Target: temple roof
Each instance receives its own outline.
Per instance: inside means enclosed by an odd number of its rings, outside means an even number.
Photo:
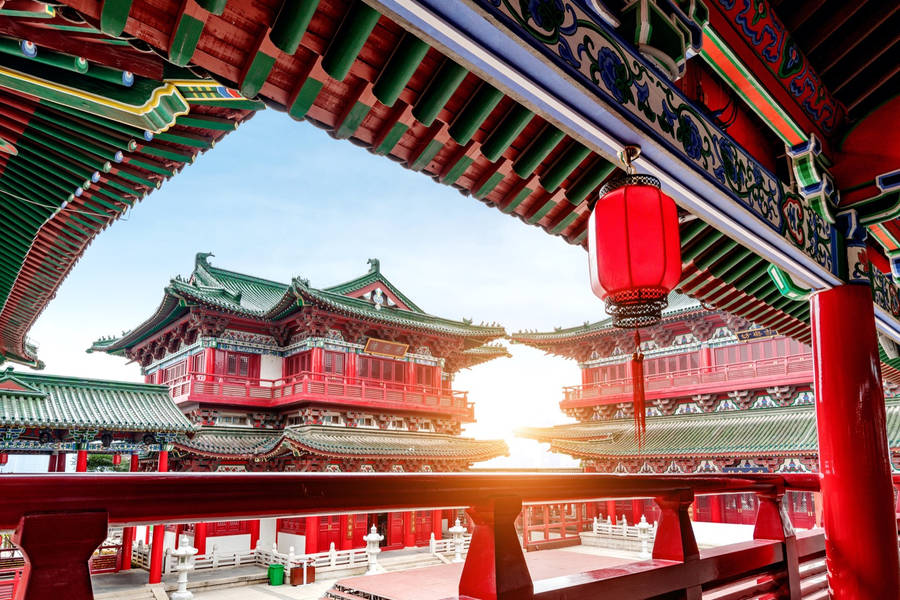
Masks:
[[[556,328],[552,331],[541,332],[535,331],[522,331],[509,334],[509,338],[512,342],[543,348],[558,342],[567,342],[611,331],[621,331],[614,328],[611,316],[601,320],[593,322],[586,322],[579,326],[564,328]],[[668,306],[662,312],[663,321],[681,317],[688,313],[706,310],[698,300],[677,292],[671,292],[668,297]]]
[[[28,373],[8,369],[0,374],[0,427],[15,427],[90,430],[128,432],[162,432],[185,433],[193,431],[193,427],[171,400],[166,386]]]
[[[397,458],[460,460],[478,462],[508,454],[508,446],[503,440],[479,440],[442,434],[321,426],[292,426],[282,430],[267,430],[227,427],[204,427],[192,438],[183,437],[176,440],[175,446],[185,452],[223,458],[251,458],[262,459],[292,449],[329,457],[352,458]]]
[[[136,344],[187,312],[187,306],[198,304],[241,317],[270,321],[279,320],[305,306],[314,306],[349,317],[440,335],[464,337],[467,347],[473,348],[504,335],[506,331],[498,325],[474,325],[469,320],[457,321],[427,314],[413,303],[382,274],[377,259],[370,260],[374,265],[365,275],[340,285],[321,289],[312,287],[306,279],[296,277],[289,283],[280,283],[212,266],[208,259],[212,254],[198,252],[192,274],[186,279],[178,277],[170,281],[161,304],[153,315],[143,323],[121,337],[97,340],[90,349],[117,354]],[[360,294],[368,287],[387,295],[377,301]]]
[[[770,455],[805,453],[818,453],[814,405],[807,405],[799,407],[770,408],[658,417],[648,417],[646,442],[640,452],[634,438],[634,424],[629,418],[603,422],[569,424],[548,428],[524,428],[516,432],[519,436],[550,442],[551,451],[568,454],[577,458],[595,458],[633,456],[653,456]],[[891,447],[900,446],[900,401],[887,401],[888,442]]]

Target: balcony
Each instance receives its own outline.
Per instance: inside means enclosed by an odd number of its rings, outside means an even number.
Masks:
[[[305,372],[279,379],[262,379],[191,372],[184,376],[166,382],[176,403],[195,402],[211,405],[253,407],[267,409],[285,409],[304,403],[324,404],[339,407],[369,408],[393,411],[412,411],[432,414],[441,413],[462,417],[463,421],[474,422],[474,404],[467,401],[467,393],[436,387],[413,385],[337,375]]]
[[[786,519],[782,503],[785,490],[818,490],[818,475],[665,476],[566,474],[149,474],[8,475],[0,480],[0,530],[16,528],[15,541],[28,560],[26,598],[65,597],[72,600],[88,600],[92,593],[87,560],[106,536],[108,527],[144,524],[403,510],[466,505],[475,525],[469,553],[458,584],[459,597],[474,600],[576,600],[594,598],[716,597],[723,598],[773,597],[798,599],[822,590],[822,581],[811,582],[811,572],[820,573],[825,544],[821,529],[795,533]],[[515,522],[523,503],[638,497],[654,499],[661,511],[650,560],[533,581],[516,535]],[[752,540],[699,551],[689,519],[689,508],[696,495],[724,493],[756,493],[759,506]]]
[[[644,375],[645,392],[647,400],[684,397],[700,394],[720,393],[733,390],[765,388],[771,386],[780,386],[811,383],[813,378],[813,362],[811,353],[746,362],[696,368],[653,375]],[[559,405],[563,408],[571,408],[632,402],[632,383],[630,377],[597,383],[564,387],[564,399]]]

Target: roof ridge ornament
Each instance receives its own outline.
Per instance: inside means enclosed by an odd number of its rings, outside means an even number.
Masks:
[[[373,273],[380,274],[380,260],[377,258],[370,258],[367,260],[367,264],[370,265],[369,273]]]

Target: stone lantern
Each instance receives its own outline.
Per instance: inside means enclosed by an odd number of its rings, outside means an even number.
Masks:
[[[650,559],[651,555],[648,548],[649,537],[649,533],[652,526],[647,522],[646,517],[642,514],[640,521],[637,525],[640,541],[641,539],[641,550],[639,554],[639,557],[644,560]]]
[[[178,573],[178,577],[177,581],[178,585],[177,590],[171,594],[170,600],[193,600],[193,593],[187,590],[188,573],[194,569],[194,557],[198,553],[198,549],[189,545],[187,536],[182,535],[178,548],[171,553],[176,557],[177,561],[175,569]]]
[[[467,529],[461,525],[460,520],[456,518],[455,525],[447,530],[451,533],[455,548],[455,555],[453,562],[457,563],[464,562],[462,557],[463,545],[463,535],[466,533]]]
[[[385,571],[377,562],[377,556],[381,551],[380,546],[380,542],[384,540],[384,536],[379,534],[374,523],[371,528],[370,533],[362,538],[366,543],[366,553],[368,560],[368,569],[366,572],[367,575],[379,573]]]

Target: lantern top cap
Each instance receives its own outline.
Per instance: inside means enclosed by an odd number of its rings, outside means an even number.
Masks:
[[[627,186],[636,185],[651,186],[661,190],[661,183],[658,178],[650,175],[642,174],[627,174],[612,180],[605,184],[599,191],[598,198],[601,198],[607,194],[615,190]]]

